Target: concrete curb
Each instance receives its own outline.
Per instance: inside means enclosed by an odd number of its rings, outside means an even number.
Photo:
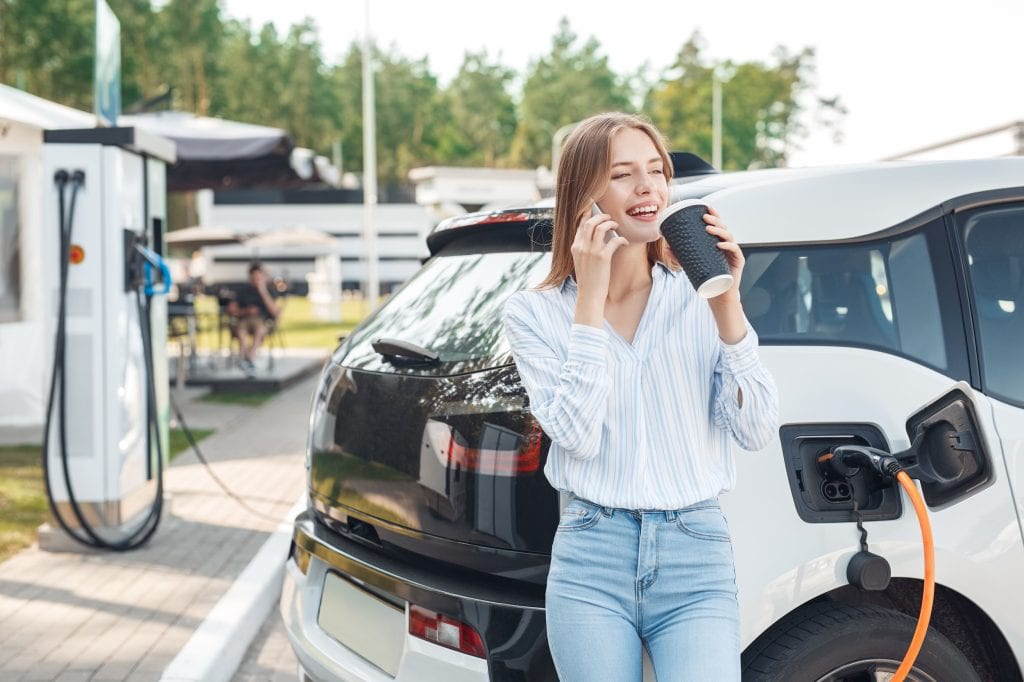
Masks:
[[[305,506],[304,497],[290,509],[285,518],[264,544],[181,650],[162,673],[161,682],[229,682],[236,672],[246,652],[280,595],[286,556],[293,532],[293,520]]]

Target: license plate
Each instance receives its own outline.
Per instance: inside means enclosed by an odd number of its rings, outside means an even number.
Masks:
[[[402,654],[406,630],[405,611],[335,574],[327,573],[318,618],[319,625],[328,634],[346,647],[366,659],[392,676],[397,675]]]

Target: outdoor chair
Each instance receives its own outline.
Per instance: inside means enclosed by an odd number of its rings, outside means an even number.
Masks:
[[[239,318],[228,313],[228,305],[235,299],[234,292],[229,290],[222,290],[218,295],[218,355],[224,359],[227,367],[235,366],[241,360],[241,341],[238,331]],[[280,312],[278,318],[264,319],[266,331],[257,355],[266,354],[267,358],[266,365],[268,371],[273,371],[275,359],[275,350],[280,351],[285,347],[284,333],[280,323]],[[279,294],[275,300],[282,312],[287,300],[285,295]],[[288,289],[276,286],[278,293]]]

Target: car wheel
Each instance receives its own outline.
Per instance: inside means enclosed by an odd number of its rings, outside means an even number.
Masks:
[[[897,611],[879,607],[837,602],[824,602],[804,607],[786,617],[759,637],[742,656],[743,682],[784,682],[805,681],[828,682],[878,682],[891,679],[903,659],[916,627],[916,619]],[[955,645],[931,627],[907,680],[913,682],[972,682],[981,679],[969,661]]]

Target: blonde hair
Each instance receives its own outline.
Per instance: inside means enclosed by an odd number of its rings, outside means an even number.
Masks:
[[[603,192],[608,182],[611,160],[611,139],[620,131],[626,129],[638,129],[650,138],[663,162],[666,181],[672,178],[672,163],[662,136],[652,124],[639,116],[617,112],[609,112],[590,117],[579,123],[565,143],[558,165],[556,180],[556,195],[552,245],[552,260],[550,272],[536,288],[540,289],[560,286],[567,277],[576,275],[571,250],[578,226],[590,214],[593,197]],[[663,237],[648,244],[647,254],[650,262],[662,261],[674,268],[679,267]]]

